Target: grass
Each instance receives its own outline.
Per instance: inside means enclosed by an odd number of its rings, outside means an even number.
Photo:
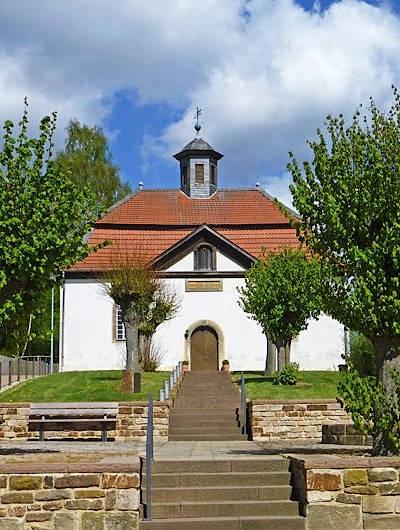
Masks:
[[[244,372],[247,399],[325,399],[337,397],[337,385],[343,374],[333,371],[301,371],[301,380],[296,386],[274,385],[272,377],[265,377],[262,372],[251,371],[253,372]],[[233,375],[240,384],[240,373],[237,372]]]
[[[149,392],[154,392],[154,398],[158,400],[158,392],[162,388],[168,372],[142,373],[142,392],[137,394],[131,393],[125,393],[121,391],[121,385],[122,371],[75,371],[73,372],[63,372],[45,376],[23,382],[0,394],[0,402],[43,402],[120,401],[147,400]]]

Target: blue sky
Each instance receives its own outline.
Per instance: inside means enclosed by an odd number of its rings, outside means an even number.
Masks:
[[[287,151],[292,148],[301,160],[309,156],[306,143],[329,112],[351,114],[357,105],[372,96],[382,105],[387,105],[391,97],[390,84],[400,85],[400,22],[398,1],[360,0],[315,1],[309,0],[190,0],[170,4],[164,0],[149,2],[122,0],[112,4],[107,0],[96,0],[95,12],[86,0],[58,3],[51,0],[22,0],[0,4],[0,121],[9,118],[19,120],[24,95],[29,97],[32,123],[56,108],[59,116],[57,146],[62,147],[65,126],[71,118],[102,126],[109,136],[115,162],[120,166],[122,180],[128,180],[134,189],[142,179],[147,187],[178,187],[178,164],[171,156],[194,136],[192,119],[196,105],[203,108],[201,136],[225,155],[220,164],[220,185],[224,187],[247,187],[259,182],[270,192],[290,203],[288,185],[291,177],[286,173]]]

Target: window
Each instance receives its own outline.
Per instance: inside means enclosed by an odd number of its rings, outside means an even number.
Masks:
[[[187,185],[188,173],[188,168],[187,166],[183,166],[182,171],[182,185],[185,186]]]
[[[204,164],[195,164],[195,183],[199,184],[203,184],[204,182]]]
[[[195,252],[195,259],[194,266],[195,270],[200,271],[210,271],[215,270],[215,256],[212,248],[207,245],[200,245]]]
[[[116,341],[126,341],[125,328],[122,318],[122,311],[120,307],[115,305],[114,318],[115,332],[114,336]]]
[[[215,165],[211,165],[211,185],[216,185],[216,167]]]

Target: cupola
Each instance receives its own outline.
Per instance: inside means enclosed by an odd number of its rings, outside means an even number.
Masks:
[[[181,190],[191,198],[208,198],[217,190],[218,182],[218,161],[224,156],[215,150],[206,142],[201,138],[197,137],[189,143],[178,153],[173,156],[180,162]],[[195,128],[198,135],[201,127],[197,121]]]

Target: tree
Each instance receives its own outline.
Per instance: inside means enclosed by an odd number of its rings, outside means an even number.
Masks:
[[[13,132],[14,124],[7,120],[4,125],[4,142],[0,157],[0,326],[14,318],[17,313],[27,310],[28,314],[34,310],[38,295],[55,284],[52,277],[88,255],[90,249],[83,239],[95,219],[93,195],[87,187],[78,190],[67,174],[57,168],[52,160],[52,139],[56,124],[56,113],[41,119],[38,138],[29,138],[27,133],[28,119],[27,103],[25,99],[25,110],[20,124],[20,134],[14,139]]]
[[[67,127],[67,137],[65,143],[65,149],[57,155],[56,162],[57,166],[71,171],[71,177],[80,189],[83,185],[88,185],[97,197],[99,211],[107,208],[130,193],[132,188],[127,184],[121,184],[118,167],[112,163],[112,156],[107,139],[102,129],[97,126],[91,127],[81,123],[77,120],[71,120]]]
[[[309,318],[317,318],[321,310],[320,296],[321,276],[321,268],[318,260],[309,259],[303,250],[284,249],[281,253],[277,254],[270,252],[256,262],[246,273],[245,287],[239,288],[240,298],[239,302],[244,311],[260,324],[265,335],[272,340],[278,349],[278,370],[289,362],[289,354],[291,342],[302,330],[307,329]],[[268,358],[271,352],[269,346],[267,357],[265,373],[269,375],[271,370]]]
[[[292,153],[289,168],[292,173],[294,183],[291,187],[294,206],[302,216],[301,221],[295,221],[299,235],[313,253],[318,254],[328,273],[324,291],[325,302],[331,315],[352,329],[358,331],[371,339],[377,351],[377,371],[389,397],[393,390],[392,369],[399,367],[400,325],[400,103],[399,92],[394,88],[394,102],[387,114],[379,110],[371,99],[368,116],[362,116],[360,107],[347,127],[343,114],[336,118],[328,116],[326,123],[328,140],[319,128],[316,140],[309,142],[313,155],[313,162],[304,162],[303,171]],[[381,454],[387,450],[381,444]]]
[[[118,256],[114,262],[105,282],[105,291],[121,309],[123,322],[125,326],[126,348],[126,368],[124,373],[123,390],[129,392],[140,392],[141,384],[140,328],[146,335],[154,333],[157,326],[167,319],[172,317],[176,310],[176,296],[166,289],[165,285],[155,272],[138,258],[126,256]]]

